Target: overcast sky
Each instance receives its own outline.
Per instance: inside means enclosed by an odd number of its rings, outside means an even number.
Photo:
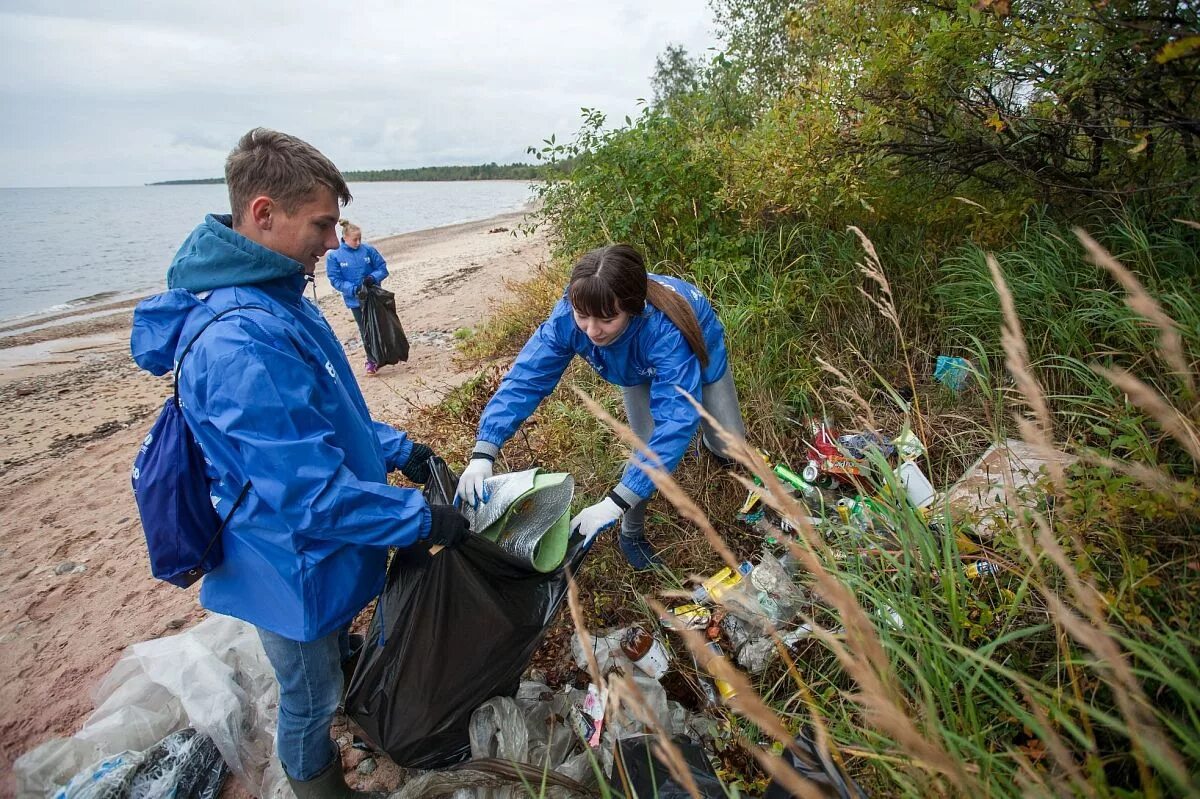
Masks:
[[[308,0],[245,0],[224,4],[189,0],[150,2],[124,0],[3,3],[0,19],[0,103],[5,115],[0,131],[0,186],[103,186],[221,175],[225,156],[242,132],[258,124],[284,130],[312,142],[344,170],[529,160],[524,150],[553,133],[567,138],[577,130],[581,106],[598,107],[615,119],[638,112],[637,98],[648,97],[655,56],[669,43],[680,43],[695,55],[714,45],[710,11],[704,0],[465,0],[319,3]]]

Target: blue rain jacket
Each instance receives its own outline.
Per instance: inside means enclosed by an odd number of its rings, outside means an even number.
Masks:
[[[648,444],[670,472],[677,466],[699,424],[699,414],[688,400],[676,390],[676,385],[700,401],[703,387],[722,378],[728,366],[723,327],[708,300],[694,285],[673,277],[650,275],[652,279],[683,295],[691,305],[703,333],[709,357],[708,367],[704,370],[682,334],[666,314],[648,303],[643,314],[633,317],[620,338],[602,347],[594,345],[575,323],[566,293],[524,346],[498,390],[485,407],[479,426],[478,439],[501,447],[555,387],[572,358],[580,354],[604,380],[619,386],[650,384],[650,408],[656,426]],[[654,485],[638,465],[645,459],[638,453],[625,470],[620,483],[641,498],[653,495]]]
[[[389,275],[385,260],[375,248],[363,241],[357,248],[351,248],[343,241],[338,249],[329,252],[326,256],[326,272],[331,285],[342,294],[348,308],[357,308],[360,304],[356,295],[356,291],[366,276],[370,275],[378,286]]]
[[[301,264],[246,239],[231,228],[231,217],[208,216],[183,244],[168,272],[168,290],[137,305],[130,342],[135,362],[157,376],[171,371],[184,347],[207,318],[233,306],[256,306],[224,316],[201,335],[184,362],[178,387],[185,420],[206,457],[211,496],[222,518],[247,480],[252,486],[223,532],[224,562],[204,578],[199,599],[211,611],[233,616],[297,641],[313,641],[345,626],[383,587],[388,546],[406,547],[430,534],[430,511],[419,491],[387,485],[387,473],[406,464],[413,447],[404,434],[372,419],[341,345],[315,305],[302,296],[305,283]]]

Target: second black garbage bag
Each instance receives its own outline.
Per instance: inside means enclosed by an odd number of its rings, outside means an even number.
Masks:
[[[386,585],[375,612],[366,644],[350,685],[345,707],[350,718],[361,727],[369,741],[403,767],[425,769],[440,768],[470,757],[469,722],[473,711],[493,696],[515,695],[520,678],[566,595],[568,569],[577,568],[585,552],[575,541],[563,568],[542,574],[484,538],[472,535],[462,546],[432,555],[422,546],[396,552],[389,566]],[[424,492],[430,504],[449,504],[458,479],[439,458]]]
[[[364,335],[363,345],[368,359],[378,366],[392,365],[409,360],[409,344],[396,310],[394,294],[374,284],[359,287],[357,295],[362,308]]]

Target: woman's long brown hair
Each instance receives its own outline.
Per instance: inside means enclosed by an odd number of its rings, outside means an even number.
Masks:
[[[709,357],[702,331],[692,307],[682,295],[648,277],[643,258],[636,248],[626,244],[614,244],[589,251],[577,262],[571,274],[567,297],[575,309],[584,314],[601,318],[611,318],[621,310],[633,315],[642,314],[646,302],[662,311],[680,331],[704,369],[708,366]]]

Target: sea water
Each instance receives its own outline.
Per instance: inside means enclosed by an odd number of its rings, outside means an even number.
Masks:
[[[42,312],[67,309],[164,289],[166,269],[181,243],[207,213],[229,213],[225,185],[197,185],[100,188],[34,188],[0,189],[0,219],[9,238],[0,252],[0,321]],[[407,232],[485,218],[524,208],[532,196],[529,184],[522,181],[351,183],[354,199],[342,214],[360,226],[367,241]]]

